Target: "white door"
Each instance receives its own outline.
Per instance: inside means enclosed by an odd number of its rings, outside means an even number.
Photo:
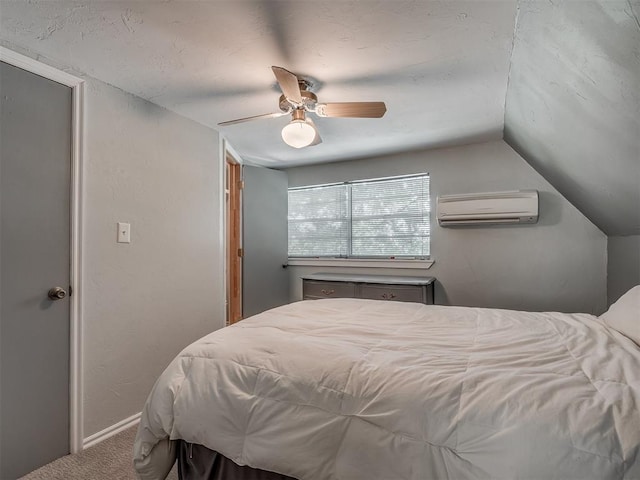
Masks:
[[[72,89],[0,61],[0,268],[0,479],[14,479],[69,452],[69,419],[70,237],[70,213]]]
[[[284,267],[288,260],[288,178],[285,172],[259,167],[245,166],[243,168],[242,212],[243,232],[242,314],[245,318],[274,307],[289,303],[289,275]]]

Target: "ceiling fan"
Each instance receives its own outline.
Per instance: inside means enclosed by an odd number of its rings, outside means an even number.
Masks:
[[[289,145],[296,148],[300,148],[319,144],[322,141],[314,124],[306,114],[313,113],[320,117],[381,118],[386,112],[385,102],[357,102],[319,103],[316,95],[310,91],[310,82],[281,67],[271,66],[272,70],[283,93],[279,100],[279,112],[252,116],[218,123],[219,126],[226,126],[253,120],[267,118],[275,118],[290,114],[293,119],[282,129],[282,139]]]

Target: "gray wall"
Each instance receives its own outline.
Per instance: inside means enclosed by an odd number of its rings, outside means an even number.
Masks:
[[[433,230],[431,248],[434,265],[428,270],[409,270],[359,269],[327,267],[289,267],[291,278],[291,300],[301,299],[301,274],[317,271],[406,274],[435,276],[438,280],[435,294],[437,303],[540,311],[551,310],[601,314],[606,308],[607,237],[587,219],[503,141],[461,147],[408,153],[337,163],[287,169],[290,187],[350,180],[424,172],[431,174],[432,218]],[[537,188],[540,193],[540,219],[537,225],[456,229],[438,227],[435,217],[435,199],[440,194],[464,193]]]
[[[86,129],[83,291],[84,433],[86,437],[140,411],[157,377],[175,355],[192,341],[224,324],[224,304],[221,229],[219,136],[215,131],[99,81],[88,78],[86,94]],[[116,225],[118,221],[131,223],[131,244],[116,244]]]
[[[615,237],[609,237],[608,242],[608,303],[611,304],[632,287],[636,285],[640,285],[640,235],[635,236]]]
[[[224,325],[225,315],[222,197],[222,178],[221,141],[218,132],[77,71],[74,67],[39,57],[41,61],[82,78],[86,81],[84,127],[83,216],[83,283],[75,288],[83,294],[82,326],[83,408],[83,433],[86,438],[139,412],[157,378],[173,357],[194,340]],[[131,244],[116,244],[116,222],[131,223]],[[6,42],[0,42],[6,47],[28,56],[35,56],[32,52]]]

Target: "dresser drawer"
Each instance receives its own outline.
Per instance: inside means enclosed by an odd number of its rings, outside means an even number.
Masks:
[[[340,298],[357,298],[421,303],[430,305],[434,305],[434,277],[413,277],[382,275],[375,275],[328,273],[319,272],[302,277],[303,299]]]
[[[303,298],[308,299],[331,298],[351,298],[355,297],[355,284],[347,282],[329,282],[305,280],[303,283]]]
[[[426,289],[424,286],[404,285],[365,284],[361,284],[360,287],[359,297],[365,299],[388,300],[407,302],[426,303]]]

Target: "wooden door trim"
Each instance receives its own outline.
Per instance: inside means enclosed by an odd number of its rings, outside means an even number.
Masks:
[[[225,180],[224,182],[225,202],[225,292],[226,307],[225,312],[225,320],[228,325],[234,323],[242,319],[242,265],[234,264],[233,260],[237,261],[242,245],[242,234],[241,230],[242,220],[242,213],[240,184],[242,177],[242,163],[237,155],[230,148],[225,150],[223,159]],[[235,206],[236,215],[235,222],[230,216],[230,209]],[[235,244],[232,239],[232,231],[235,224],[237,236]],[[234,287],[238,289],[238,296],[234,297],[231,292]],[[235,169],[235,175],[229,177],[230,169]]]
[[[83,450],[84,437],[83,426],[83,386],[82,345],[82,228],[83,186],[84,128],[84,80],[42,62],[0,46],[0,61],[4,62],[71,88],[72,100],[71,202],[70,275],[70,285],[73,290],[70,299],[70,372],[69,380],[70,452],[77,453]]]

